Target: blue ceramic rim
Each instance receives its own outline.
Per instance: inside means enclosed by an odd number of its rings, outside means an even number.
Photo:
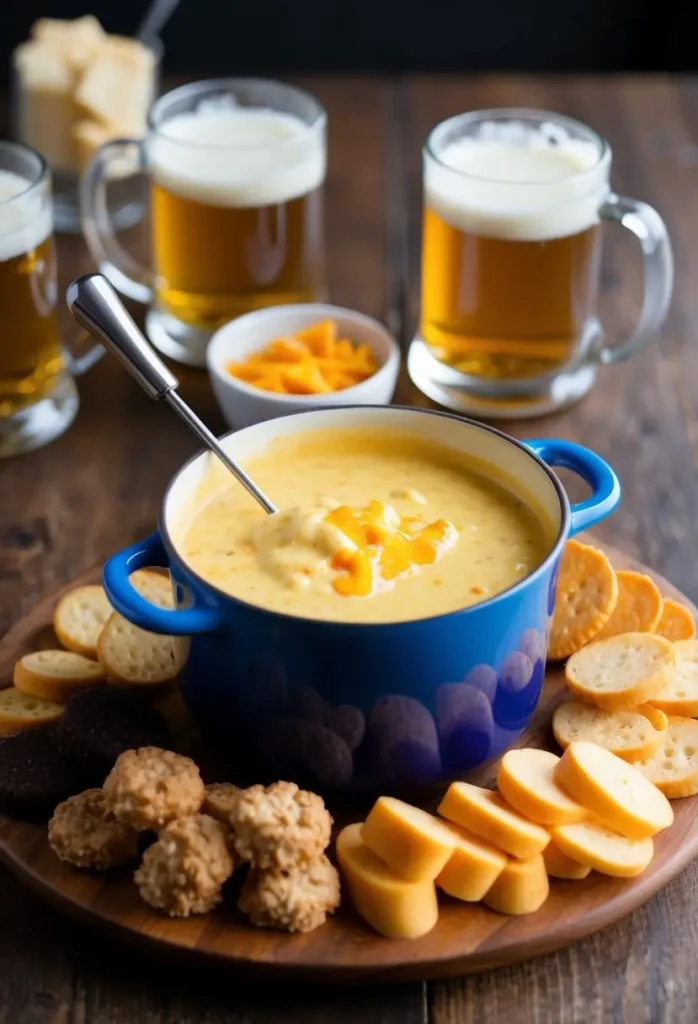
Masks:
[[[183,464],[170,481],[165,491],[160,505],[159,530],[169,560],[176,563],[185,575],[189,575],[202,587],[212,591],[221,599],[232,602],[249,611],[299,624],[320,625],[346,630],[413,628],[418,624],[428,624],[488,608],[522,589],[545,572],[558,557],[569,531],[571,516],[570,503],[564,488],[550,466],[526,444],[489,425],[448,412],[398,405],[391,406],[377,405],[350,405],[344,406],[324,407],[323,411],[335,411],[341,409],[357,409],[361,410],[393,408],[411,413],[434,416],[453,420],[493,434],[517,447],[543,469],[551,481],[558,495],[562,512],[560,528],[555,542],[549,554],[535,570],[514,585],[484,602],[438,615],[399,622],[345,622],[293,615],[268,609],[249,603],[223,591],[203,578],[181,559],[172,541],[166,522],[165,510],[172,487],[181,474],[201,455],[203,450],[198,451]],[[230,430],[219,439],[224,440],[238,431]],[[304,412],[294,412],[287,415],[304,415]],[[318,408],[306,412],[322,411]]]

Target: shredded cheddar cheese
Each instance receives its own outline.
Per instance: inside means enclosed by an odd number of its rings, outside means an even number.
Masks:
[[[350,340],[338,338],[337,324],[331,320],[325,320],[288,336],[272,340],[265,348],[248,356],[242,363],[228,363],[227,370],[232,376],[262,390],[286,394],[321,394],[342,390],[355,385],[373,375],[379,367],[369,345],[354,345]]]
[[[374,591],[381,582],[390,583],[420,566],[434,563],[445,549],[453,546],[458,535],[452,524],[443,518],[426,525],[419,525],[415,517],[400,518],[391,507],[373,499],[364,509],[353,509],[345,505],[330,511],[324,520],[337,528],[353,543],[351,549],[343,549],[333,556],[331,566],[340,572],[332,581],[333,588],[344,596],[366,596]]]

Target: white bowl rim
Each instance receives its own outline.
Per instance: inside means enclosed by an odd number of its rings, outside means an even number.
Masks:
[[[255,318],[261,319],[274,313],[293,311],[299,312],[323,310],[326,318],[335,314],[379,333],[388,344],[389,351],[386,359],[375,373],[359,383],[331,394],[349,398],[346,404],[353,404],[351,399],[367,390],[367,385],[388,384],[391,376],[401,362],[401,352],[397,341],[385,325],[371,316],[349,308],[323,303],[307,303],[273,306],[251,311],[238,317],[219,328],[212,337],[207,349],[207,365],[210,374],[215,376],[226,385],[249,396],[276,403],[280,406],[296,406],[303,404],[322,403],[328,399],[328,394],[280,394],[255,387],[234,377],[219,365],[214,349],[222,345],[221,339],[229,328],[241,326],[245,320]]]

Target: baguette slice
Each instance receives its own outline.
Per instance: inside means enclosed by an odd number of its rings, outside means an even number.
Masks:
[[[649,865],[653,855],[654,847],[652,838],[636,839],[629,839],[614,832],[602,825],[592,821],[552,827],[551,832],[552,842],[567,856],[601,873],[615,877],[636,877]]]
[[[670,799],[692,796],[698,792],[698,721],[692,718],[670,717],[665,741],[652,756],[636,764],[637,768],[660,790]]]
[[[76,693],[88,687],[105,682],[105,672],[100,664],[74,652],[59,650],[44,650],[24,655],[14,666],[13,680],[15,687],[25,693],[42,700],[65,704]]]
[[[530,748],[522,748],[508,751],[502,759],[497,776],[497,786],[503,796],[514,809],[532,821],[542,825],[563,824],[582,820],[588,816],[586,809],[562,790],[555,780],[555,771],[561,758],[548,751]]]
[[[662,637],[647,633],[626,633],[593,643],[572,655],[565,666],[565,677],[570,690],[581,699],[605,710],[619,710],[630,709],[651,701],[669,682],[676,669],[678,658],[673,644]]]
[[[9,687],[0,691],[0,736],[8,736],[18,732],[41,727],[55,722],[62,714],[64,709],[62,704],[46,701],[22,692],[15,687]]]
[[[113,610],[102,585],[88,585],[72,590],[59,601],[54,613],[53,626],[60,643],[68,650],[92,659],[96,658],[97,641],[101,631]]]
[[[593,813],[601,822],[627,838],[636,839],[650,837],[672,824],[674,817],[670,802],[639,770],[598,745],[585,741],[576,741],[567,748],[557,766],[554,776],[559,785]]]
[[[676,670],[672,677],[665,683],[660,692],[651,699],[652,705],[668,715],[691,717],[698,716],[698,639],[676,641],[674,645],[678,659]]]
[[[552,727],[555,738],[564,751],[575,740],[587,740],[605,748],[624,760],[633,763],[647,758],[662,747],[668,723],[667,715],[647,703],[630,710],[610,711],[599,709],[580,701],[575,700],[562,703],[553,714]]]
[[[138,628],[118,613],[113,612],[99,637],[97,653],[99,660],[110,680],[143,686],[164,684],[175,679],[185,660],[180,646],[172,636],[156,634]]]

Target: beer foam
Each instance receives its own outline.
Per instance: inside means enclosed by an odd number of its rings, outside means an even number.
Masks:
[[[154,181],[171,192],[204,203],[218,206],[249,207],[281,203],[311,192],[324,181],[326,166],[324,132],[311,127],[295,116],[265,109],[237,108],[228,103],[222,105],[208,104],[195,112],[178,115],[165,122],[150,142],[149,163]]]
[[[52,222],[50,205],[46,195],[40,190],[30,188],[33,183],[28,179],[11,171],[0,169],[0,263],[24,254],[37,247],[52,233]]]
[[[608,178],[610,158],[607,150],[600,156],[598,144],[574,138],[560,125],[550,124],[532,127],[521,122],[496,123],[487,122],[479,126],[477,135],[446,143],[438,152],[438,159],[428,151],[425,160],[425,197],[427,206],[445,221],[463,231],[486,237],[516,240],[541,240],[571,236],[585,230],[598,222],[598,210],[609,191]],[[438,132],[447,127],[448,122],[435,130],[432,145],[438,142]]]

